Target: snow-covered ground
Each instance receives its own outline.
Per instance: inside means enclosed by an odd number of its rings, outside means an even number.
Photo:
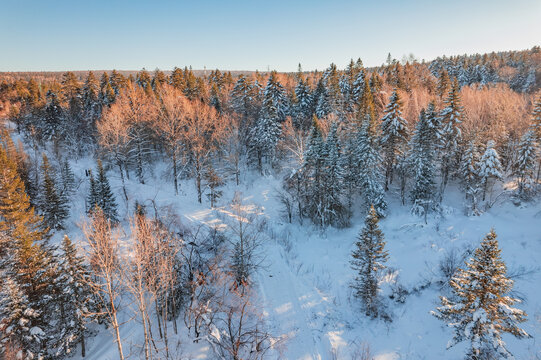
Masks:
[[[224,205],[231,200],[235,191],[241,191],[245,203],[260,206],[268,223],[264,237],[264,265],[255,278],[258,295],[266,321],[275,336],[287,335],[280,350],[270,353],[268,358],[291,359],[350,359],[357,348],[369,347],[377,360],[404,359],[457,359],[462,357],[466,343],[446,351],[446,344],[452,335],[451,330],[429,313],[437,306],[441,288],[436,284],[439,260],[454,249],[460,253],[469,248],[474,248],[492,227],[496,230],[504,259],[510,273],[520,275],[515,280],[514,293],[525,301],[517,306],[527,311],[528,321],[522,325],[533,338],[518,340],[505,334],[504,339],[517,359],[539,359],[541,355],[541,266],[539,262],[541,251],[541,206],[540,202],[517,207],[509,201],[497,204],[480,217],[466,217],[462,210],[462,196],[457,189],[449,189],[445,197],[443,216],[430,216],[425,226],[423,219],[410,215],[408,206],[401,206],[393,193],[388,196],[390,213],[380,224],[386,239],[391,271],[382,287],[386,296],[400,285],[408,292],[403,303],[387,299],[393,322],[366,319],[352,295],[349,285],[354,274],[349,265],[350,255],[364,219],[360,211],[356,212],[349,228],[320,230],[307,222],[303,225],[286,223],[281,216],[281,207],[275,191],[280,187],[279,179],[245,172],[240,187],[229,185],[218,205]],[[211,210],[207,201],[198,204],[193,180],[181,181],[181,194],[175,197],[172,182],[161,179],[164,167],[158,167],[143,186],[134,179],[127,181],[129,204],[121,200],[121,181],[116,171],[110,171],[108,175],[115,191],[121,216],[133,210],[135,200],[147,205],[152,198],[159,206],[172,204],[187,226],[220,221],[220,207]],[[96,167],[92,159],[84,159],[72,163],[73,170],[81,180],[67,232],[77,241],[82,237],[77,225],[83,218],[88,185],[83,170]],[[86,359],[117,359],[116,346],[110,333],[101,326],[101,333],[89,340]],[[181,329],[177,357],[184,359],[212,359],[211,349],[203,342],[194,345]],[[136,359],[141,350],[142,332],[138,323],[130,322],[120,328],[125,345]]]

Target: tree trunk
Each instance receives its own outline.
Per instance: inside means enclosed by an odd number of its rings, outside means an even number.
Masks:
[[[174,152],[173,155],[173,170],[174,180],[175,194],[178,195],[178,180],[177,165],[176,152]]]
[[[117,160],[117,165],[118,165],[121,177],[122,184],[123,188],[123,193],[126,201],[128,201],[127,191],[126,191],[124,175],[122,163],[120,160]]]
[[[84,333],[81,337],[81,356],[83,357],[87,356],[86,355],[85,340]]]

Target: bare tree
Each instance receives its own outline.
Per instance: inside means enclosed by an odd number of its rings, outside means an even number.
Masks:
[[[118,97],[116,102],[109,108],[105,110],[101,119],[97,124],[97,128],[99,136],[99,142],[105,152],[118,167],[121,177],[123,185],[125,198],[127,196],[125,186],[124,171],[129,178],[129,174],[127,166],[129,162],[135,163],[137,175],[140,181],[143,182],[143,165],[144,157],[150,152],[149,141],[149,124],[156,116],[156,108],[154,98],[148,95],[142,88],[132,85],[130,85],[121,92]]]
[[[184,114],[184,127],[183,141],[187,148],[189,160],[190,160],[193,173],[195,177],[199,203],[202,203],[202,194],[201,183],[205,167],[210,160],[211,156],[222,144],[224,140],[224,136],[229,120],[226,116],[218,114],[214,108],[196,100],[191,103],[190,111]]]
[[[207,340],[211,345],[215,353],[223,359],[241,360],[254,360],[263,359],[264,355],[272,346],[272,336],[267,330],[257,305],[253,300],[254,296],[248,288],[236,288],[236,279],[224,274],[219,278],[220,282],[215,286],[217,294],[210,301],[211,316],[207,317]]]
[[[234,275],[237,286],[243,287],[249,283],[249,278],[253,273],[262,263],[263,257],[260,251],[261,243],[261,235],[265,223],[259,219],[260,209],[253,205],[248,205],[243,203],[241,194],[237,192],[227,210],[223,211],[226,216],[224,219],[228,227],[229,235],[229,242],[233,245],[233,250],[231,264],[231,269]]]
[[[178,194],[178,166],[181,159],[184,146],[182,142],[185,130],[184,128],[185,124],[184,117],[191,105],[188,99],[183,95],[182,91],[172,87],[164,85],[160,92],[157,109],[158,113],[154,125],[165,146],[166,151],[170,158],[172,164],[175,193]]]
[[[124,360],[124,357],[120,332],[120,324],[117,317],[124,289],[121,273],[119,258],[118,232],[112,230],[110,221],[106,218],[102,210],[98,208],[93,212],[90,222],[83,223],[83,233],[86,239],[87,245],[87,250],[86,257],[91,266],[92,276],[88,284],[99,302],[100,310],[98,313],[87,314],[89,316],[105,316],[108,320],[113,330],[117,345],[120,359]]]

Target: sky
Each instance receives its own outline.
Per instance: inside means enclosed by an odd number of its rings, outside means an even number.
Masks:
[[[198,69],[295,71],[300,62],[304,70],[324,69],[333,62],[343,69],[351,58],[361,58],[366,66],[377,66],[384,62],[388,53],[400,60],[405,55],[413,54],[416,58],[429,60],[438,56],[527,49],[541,44],[541,0],[387,0],[383,1],[345,0],[326,1],[312,0],[242,0],[194,0],[190,1],[148,0],[69,0],[0,0],[0,71],[118,70],[156,69],[169,70],[176,66]]]

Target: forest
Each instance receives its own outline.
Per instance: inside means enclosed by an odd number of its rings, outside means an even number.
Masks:
[[[541,351],[536,339],[541,336],[540,267],[541,241],[541,47],[526,50],[439,57],[430,61],[391,57],[379,67],[364,67],[361,59],[351,60],[342,69],[333,63],[321,71],[276,72],[197,70],[186,67],[168,71],[0,72],[0,358],[7,359],[283,359],[512,359],[540,359]]]

